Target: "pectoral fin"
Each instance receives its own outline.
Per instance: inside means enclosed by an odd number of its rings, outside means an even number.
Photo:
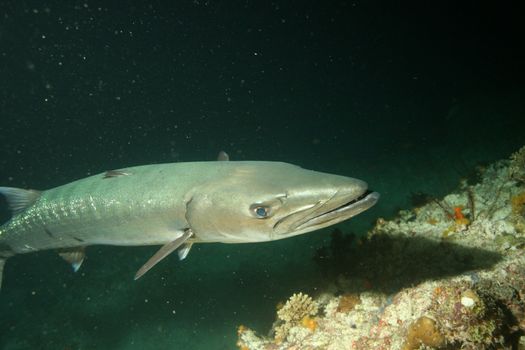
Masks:
[[[1,290],[2,282],[3,272],[6,259],[0,257],[0,288]]]
[[[164,258],[181,246],[187,239],[191,237],[193,233],[190,229],[187,229],[178,237],[173,241],[164,245],[138,270],[134,278],[136,280],[142,276],[154,266]]]
[[[85,258],[85,247],[81,247],[77,248],[71,248],[63,249],[58,252],[59,256],[63,258],[66,262],[70,263],[75,273],[76,272],[77,272],[82,264]]]
[[[181,246],[177,252],[179,257],[179,260],[182,260],[186,258],[193,244],[193,242],[186,242]]]
[[[14,255],[14,254],[6,245],[4,248],[0,242],[0,288],[1,290],[2,282],[2,277],[5,263],[8,258]]]
[[[217,159],[217,161],[228,161],[230,160],[229,155],[225,152],[224,151],[220,151],[218,154]]]

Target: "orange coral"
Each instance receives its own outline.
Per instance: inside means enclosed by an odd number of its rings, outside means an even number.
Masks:
[[[305,316],[301,321],[302,326],[309,329],[309,330],[314,331],[317,327],[317,322],[315,319],[308,316]]]
[[[453,208],[454,212],[454,218],[456,221],[460,220],[464,220],[465,218],[464,214],[462,213],[462,209],[464,209],[460,206],[457,206]]]

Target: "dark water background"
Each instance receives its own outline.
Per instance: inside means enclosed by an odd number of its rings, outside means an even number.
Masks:
[[[391,217],[401,208],[410,208],[410,194],[421,190],[439,196],[453,190],[475,167],[507,156],[525,143],[525,103],[522,16],[512,4],[483,5],[476,1],[446,2],[334,1],[159,1],[126,3],[118,1],[0,1],[0,185],[45,189],[109,169],[149,163],[214,159],[219,150],[227,150],[234,160],[281,160],[317,170],[362,178],[383,195],[379,205],[340,227],[364,235],[378,216]],[[284,241],[249,245],[204,245],[193,249],[186,261],[169,258],[136,283],[131,277],[156,248],[91,247],[81,272],[76,274],[50,251],[9,259],[0,298],[0,349],[234,349],[236,325],[245,324],[263,332],[269,330],[277,303],[297,291],[315,293],[324,287],[312,258],[316,249],[329,243],[329,229]]]

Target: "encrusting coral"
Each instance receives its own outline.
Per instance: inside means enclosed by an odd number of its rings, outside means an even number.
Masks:
[[[477,350],[525,350],[525,208],[525,147],[512,155],[511,159],[500,161],[483,169],[479,184],[464,184],[455,192],[438,201],[430,201],[414,210],[404,210],[393,220],[378,219],[377,224],[367,237],[356,244],[356,238],[337,232],[333,236],[337,243],[318,251],[320,267],[333,282],[319,289],[323,292],[313,300],[304,294],[295,294],[277,314],[278,319],[274,325],[275,337],[264,337],[245,327],[239,334],[239,346],[246,350],[296,349],[357,350],[414,350],[418,349]]]
[[[513,213],[520,215],[521,214],[522,216],[525,211],[525,191],[516,195],[511,198],[512,208]]]
[[[357,305],[361,303],[361,301],[359,297],[359,295],[351,293],[346,293],[340,297],[338,306],[337,307],[337,312],[341,312],[344,313],[352,311],[356,306]]]
[[[445,343],[445,338],[439,330],[435,321],[427,316],[422,316],[409,326],[406,341],[403,346],[402,350],[415,350],[420,349],[421,345],[422,345],[434,348],[441,348]]]

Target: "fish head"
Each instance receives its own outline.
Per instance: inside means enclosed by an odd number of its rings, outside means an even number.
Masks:
[[[240,243],[268,241],[285,238],[327,227],[348,219],[373,206],[379,198],[379,193],[368,191],[366,182],[357,179],[308,170],[291,164],[278,162],[224,162],[222,176],[217,176],[194,189],[186,207],[186,217],[189,225],[194,233],[196,241],[209,242]]]

